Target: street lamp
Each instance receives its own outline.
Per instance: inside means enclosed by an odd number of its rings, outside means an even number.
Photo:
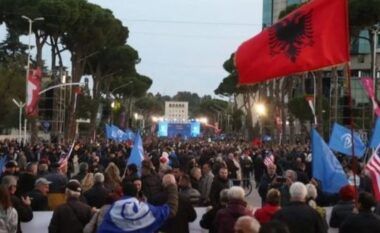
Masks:
[[[39,17],[32,19],[24,15],[21,16],[21,17],[26,20],[28,21],[29,25],[28,43],[28,56],[27,61],[26,78],[26,101],[24,102],[27,102],[28,96],[27,92],[28,74],[29,76],[30,62],[31,46],[31,42],[32,26],[33,22],[37,21],[41,21],[45,19],[43,17]]]
[[[129,82],[122,85],[118,87],[117,87],[110,91],[110,95],[113,95],[113,92],[119,89],[127,86],[131,84],[132,82],[133,84],[133,81],[129,81]]]
[[[26,104],[21,101],[18,102],[18,101],[13,98],[12,100],[16,105],[19,109],[19,139],[21,143],[22,133],[22,110],[25,105]]]
[[[255,109],[258,115],[258,118],[260,126],[260,133],[261,141],[263,136],[263,134],[262,136],[263,126],[262,116],[265,116],[266,114],[266,108],[264,104],[260,103],[259,103],[255,105]]]

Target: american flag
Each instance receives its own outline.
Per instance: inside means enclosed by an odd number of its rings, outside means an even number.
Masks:
[[[265,166],[267,167],[272,164],[274,164],[274,157],[273,153],[270,152],[270,153],[265,156],[264,161]]]
[[[380,201],[380,145],[379,145],[374,152],[371,157],[366,166],[366,168],[369,172],[371,177],[373,190],[377,201]]]

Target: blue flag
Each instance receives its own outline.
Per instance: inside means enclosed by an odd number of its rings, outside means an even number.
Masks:
[[[107,139],[111,139],[112,133],[112,129],[110,125],[108,124],[107,123],[105,127],[106,131],[106,137]]]
[[[135,138],[134,144],[127,162],[127,165],[134,164],[140,169],[142,160],[143,160],[144,156],[144,151],[141,137],[139,132],[137,132]]]
[[[333,153],[315,129],[312,129],[312,133],[311,137],[312,143],[312,165],[313,177],[321,182],[321,187],[322,191],[330,193],[335,193],[339,192],[340,188],[348,184],[348,180],[342,166]]]
[[[347,155],[352,156],[352,145],[351,130],[336,123],[334,123],[332,134],[331,134],[329,143],[329,147],[334,150],[344,154]],[[353,135],[354,136],[353,140],[354,148],[354,153],[356,157],[360,158],[364,155],[366,148],[365,144],[364,144],[359,135],[355,131]]]
[[[379,116],[376,120],[376,122],[375,127],[372,133],[372,137],[370,141],[369,146],[370,147],[374,149],[378,148],[377,147],[380,143],[380,118]]]
[[[126,130],[125,131],[123,135],[122,134],[122,139],[123,141],[127,140],[131,140],[133,141],[135,137],[135,135],[132,130],[128,129]]]

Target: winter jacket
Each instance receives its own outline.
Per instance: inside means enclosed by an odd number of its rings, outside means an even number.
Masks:
[[[354,206],[354,202],[352,201],[340,201],[339,203],[334,206],[331,213],[331,217],[329,223],[330,227],[337,228],[339,228],[342,223],[353,213]]]
[[[227,207],[218,211],[214,224],[218,229],[217,233],[229,233],[234,232],[234,227],[235,223],[239,217],[248,215],[249,216],[253,216],[253,214],[251,210],[247,209],[247,204],[245,201],[241,200],[237,200],[233,199],[234,200],[229,200]]]
[[[82,233],[85,225],[89,222],[92,216],[91,207],[87,205],[75,198],[69,198],[67,202],[57,207],[54,211],[48,229],[50,233]]]
[[[287,224],[291,233],[327,233],[327,229],[324,223],[322,218],[318,212],[311,207],[305,203],[301,202],[292,202],[287,205],[283,207],[278,211],[277,211],[273,217],[273,219],[281,221]]]
[[[339,229],[339,233],[356,233],[360,232],[371,233],[379,233],[380,231],[380,216],[376,215],[369,211],[360,211],[359,214],[353,214],[346,219],[341,225]]]
[[[280,206],[277,206],[269,204],[265,204],[263,207],[255,211],[254,217],[258,220],[261,225],[266,223],[272,220],[273,216],[280,208]]]

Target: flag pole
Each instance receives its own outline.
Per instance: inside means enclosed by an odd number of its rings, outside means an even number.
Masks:
[[[358,191],[356,179],[357,167],[357,157],[355,156],[354,141],[354,130],[353,111],[352,113],[353,107],[352,95],[351,86],[351,71],[350,62],[346,63],[344,68],[345,70],[345,74],[347,78],[347,92],[349,99],[349,104],[350,114],[349,118],[351,134],[351,142],[352,156],[352,160],[351,164],[353,173],[354,185],[356,193]],[[358,198],[356,194],[355,196],[355,203],[356,207],[358,203]]]

